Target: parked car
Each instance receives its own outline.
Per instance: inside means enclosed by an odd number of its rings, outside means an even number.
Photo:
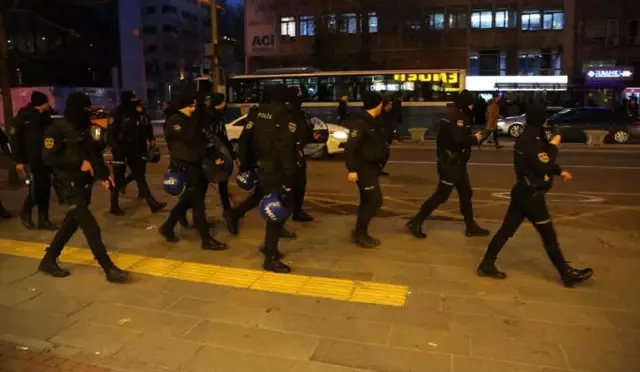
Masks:
[[[526,124],[526,114],[516,116],[508,117],[503,118],[498,121],[498,133],[503,134],[507,134],[512,137],[515,138],[519,137],[523,129]],[[547,109],[547,116],[550,117],[555,114],[565,109],[564,108],[555,106],[549,106]]]
[[[548,120],[549,126],[554,128],[554,131],[563,137],[563,141],[572,142],[585,142],[587,138],[584,130],[602,130],[610,132],[604,141],[622,144],[626,143],[631,140],[640,138],[640,122],[630,123],[621,122],[619,117],[613,109],[601,107],[579,107],[577,108],[568,108],[561,111],[552,116]]]
[[[348,129],[339,125],[325,123],[316,117],[313,117],[307,114],[307,119],[313,124],[315,129],[326,129],[329,133],[329,137],[326,145],[322,144],[308,144],[304,150],[305,154],[313,158],[318,159],[331,155],[344,152],[344,147],[347,141],[349,133]],[[238,150],[238,139],[244,127],[247,123],[247,116],[246,114],[239,117],[226,125],[228,136],[234,148],[234,152]]]

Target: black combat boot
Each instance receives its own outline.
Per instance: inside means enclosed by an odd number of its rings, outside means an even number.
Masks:
[[[0,205],[0,218],[5,219],[11,218],[12,216],[12,214],[7,211],[2,204],[1,202]]]
[[[100,265],[103,269],[105,273],[107,281],[111,283],[122,284],[129,282],[130,278],[130,273],[117,267],[112,261],[109,256],[105,252],[105,256],[98,259],[97,260]]]
[[[152,196],[150,196],[146,198],[146,200],[150,208],[151,212],[155,214],[163,209],[167,206],[167,203],[158,201]]]
[[[299,212],[293,216],[293,220],[297,222],[310,222],[314,220],[314,218],[310,215],[303,211],[301,211]]]
[[[277,259],[280,260],[286,257],[286,255],[278,250],[275,252],[271,254]],[[268,255],[266,250],[264,246],[262,246],[259,250],[259,252],[266,256]]]
[[[280,260],[279,254],[271,254],[265,256],[265,258],[263,266],[264,270],[269,271],[276,273],[291,273],[291,268]]]
[[[581,269],[577,269],[573,268],[567,264],[565,271],[561,275],[564,286],[568,288],[572,288],[577,284],[579,284],[591,278],[593,274],[593,270],[590,268]]]
[[[423,232],[422,227],[422,222],[419,221],[415,218],[411,218],[405,226],[412,236],[413,235],[415,238],[424,239],[428,236]]]
[[[280,238],[290,239],[294,239],[298,237],[297,236],[294,232],[292,232],[283,227],[280,234]]]
[[[470,220],[470,221],[466,223],[466,228],[465,235],[468,237],[484,237],[490,235],[490,231],[479,226],[475,220]]]
[[[48,213],[39,213],[38,224],[38,229],[47,230],[57,230],[57,226],[56,226],[49,220]]]
[[[495,265],[495,261],[484,259],[481,263],[477,269],[478,276],[502,280],[507,278],[507,274],[499,270]]]
[[[31,209],[23,209],[20,214],[21,223],[28,229],[34,229],[37,227],[36,226],[32,218],[32,213]],[[1,217],[6,218],[4,215]]]
[[[232,235],[237,236],[239,233],[239,219],[238,217],[234,215],[233,211],[229,210],[228,210],[223,213],[224,220],[225,218],[226,225],[229,231]]]
[[[116,216],[124,216],[125,212],[120,208],[119,203],[119,199],[118,190],[112,190],[111,193],[111,204],[110,208],[109,213]]]
[[[381,245],[381,241],[371,236],[366,232],[357,229],[352,232],[352,236],[353,242],[357,245],[362,248],[373,248],[377,247]]]
[[[203,250],[216,251],[220,251],[227,250],[228,248],[226,244],[219,241],[211,237],[210,237],[202,241],[202,248]]]
[[[180,241],[180,236],[176,235],[174,230],[170,228],[163,224],[158,230],[159,233],[164,237],[167,242],[176,243]]]
[[[70,271],[67,270],[60,267],[57,262],[57,257],[51,253],[51,248],[47,246],[45,255],[41,261],[38,268],[39,271],[47,274],[57,278],[62,278],[66,277],[70,275]]]

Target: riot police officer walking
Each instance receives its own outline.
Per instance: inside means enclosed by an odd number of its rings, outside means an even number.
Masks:
[[[472,191],[467,168],[467,164],[471,155],[471,147],[477,145],[482,136],[481,132],[471,135],[471,127],[472,123],[471,108],[473,104],[473,99],[470,92],[463,90],[449,109],[447,116],[441,119],[437,139],[437,168],[439,176],[439,182],[436,190],[430,198],[424,202],[418,214],[409,221],[406,226],[411,234],[417,238],[427,238],[422,229],[423,223],[437,207],[446,202],[455,187],[459,195],[460,211],[463,216],[466,227],[466,236],[489,236],[489,231],[480,227],[476,222],[473,216],[472,201]]]
[[[289,103],[294,122],[296,123],[297,145],[297,150],[299,155],[298,166],[298,170],[294,178],[294,185],[292,194],[293,198],[292,202],[293,212],[292,219],[297,222],[308,222],[313,221],[313,217],[306,213],[303,209],[303,205],[306,191],[307,177],[307,163],[304,154],[304,149],[307,144],[317,141],[314,137],[314,126],[306,118],[305,114],[302,110],[302,90],[298,87],[288,87]]]
[[[63,120],[54,122],[44,134],[43,147],[43,163],[52,168],[54,177],[54,188],[61,202],[69,206],[67,213],[61,226],[47,249],[46,253],[39,266],[40,271],[55,277],[66,277],[71,273],[58,265],[57,260],[65,246],[78,229],[82,229],[93,255],[106,274],[106,279],[111,282],[123,283],[129,280],[129,274],[115,266],[108,254],[102,240],[100,228],[89,208],[94,177],[98,178],[106,189],[113,188],[113,182],[95,141],[100,139],[101,128],[96,128],[96,133],[90,134],[91,101],[85,93],[73,92],[67,99]]]
[[[540,104],[527,107],[527,125],[521,135],[516,141],[514,148],[514,164],[517,180],[511,192],[511,200],[502,225],[492,239],[482,261],[477,270],[479,275],[503,280],[507,277],[506,273],[499,271],[495,264],[498,256],[509,238],[513,236],[525,219],[529,220],[542,238],[544,247],[549,258],[559,273],[565,286],[571,287],[587,280],[592,276],[593,272],[592,268],[580,269],[572,268],[565,260],[563,253],[560,249],[557,236],[546,204],[545,195],[553,187],[553,176],[560,176],[567,182],[573,177],[568,171],[564,170],[556,163],[561,139],[559,135],[553,136],[550,141],[546,141],[544,125],[546,118],[546,111]]]
[[[193,208],[194,224],[199,233],[202,240],[202,250],[227,250],[226,244],[219,242],[211,236],[206,218],[203,185],[208,184],[204,174],[202,164],[207,152],[207,141],[203,134],[201,123],[193,115],[196,108],[196,93],[185,87],[180,93],[175,106],[179,110],[170,117],[166,124],[166,139],[170,154],[170,167],[172,171],[184,174],[186,181],[186,187],[178,202],[171,211],[169,217],[159,230],[160,234],[169,242],[179,242],[179,238],[175,233],[175,226],[182,219],[189,208]]]
[[[253,158],[257,167],[257,172],[261,188],[266,195],[272,195],[279,199],[279,204],[289,205],[293,179],[298,169],[297,163],[299,155],[296,150],[297,139],[296,134],[297,125],[293,120],[289,109],[285,104],[287,92],[285,85],[276,85],[268,88],[269,89],[267,102],[260,105],[255,114],[255,122],[248,122],[245,127],[240,145],[240,152],[244,154],[240,160]],[[261,251],[265,257],[263,269],[279,273],[287,273],[291,271],[290,267],[281,261],[282,256],[277,245],[286,221],[284,217],[280,221],[267,220],[264,247]]]
[[[368,234],[371,220],[378,214],[383,202],[383,198],[379,180],[382,165],[386,158],[386,139],[384,131],[384,124],[381,118],[383,98],[378,92],[367,92],[363,98],[364,111],[347,122],[350,135],[345,148],[346,166],[348,170],[348,181],[357,183],[360,195],[357,220],[355,229],[352,233],[352,238],[357,245],[364,248],[373,248],[379,246],[382,242]]]
[[[128,165],[131,170],[131,176],[137,182],[139,196],[147,201],[152,213],[156,213],[166,207],[166,203],[159,202],[152,196],[146,180],[146,163],[145,158],[150,147],[155,144],[152,124],[141,106],[140,102],[132,91],[124,91],[121,95],[121,104],[113,113],[113,119],[108,128],[108,142],[112,150],[113,160],[122,163],[113,167],[116,186],[111,193],[111,204],[109,212],[114,215],[121,216],[126,213],[119,207],[119,195],[126,186],[125,172]]]
[[[24,177],[29,177],[29,193],[25,199],[22,211],[20,215],[22,224],[30,230],[36,227],[32,218],[32,210],[34,206],[38,206],[38,228],[50,230],[57,229],[49,220],[49,215],[51,180],[51,169],[42,162],[42,145],[45,131],[52,125],[51,110],[47,96],[43,92],[33,91],[30,104],[20,110],[13,123],[11,141],[13,159],[16,164],[16,170]]]

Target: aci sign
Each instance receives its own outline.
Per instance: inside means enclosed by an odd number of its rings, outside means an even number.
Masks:
[[[585,75],[585,79],[591,81],[610,81],[633,80],[634,73],[633,68],[621,67],[613,67],[611,68],[591,68],[587,71]]]

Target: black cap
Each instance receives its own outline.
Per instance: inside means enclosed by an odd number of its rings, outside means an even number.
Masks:
[[[371,110],[379,106],[383,101],[382,95],[380,93],[376,92],[366,92],[363,96],[363,105],[365,110]]]
[[[136,103],[140,102],[139,101],[135,93],[136,92],[134,92],[130,90],[126,90],[121,93],[121,99],[120,99],[122,104]]]
[[[175,97],[173,106],[178,109],[182,109],[189,106],[194,105],[197,97],[197,93],[195,90],[188,87],[184,87],[186,88],[181,89],[180,93]]]
[[[33,91],[31,95],[30,102],[33,106],[40,106],[46,104],[49,100],[47,96],[43,93],[39,91]]]
[[[287,100],[287,87],[283,84],[278,84],[274,85],[269,85],[265,87],[263,95],[263,103],[285,103]]]
[[[221,104],[225,101],[225,95],[221,93],[215,92],[211,95],[210,99],[211,101],[211,105],[215,107]]]
[[[458,109],[462,109],[467,108],[474,103],[473,101],[473,97],[472,95],[468,90],[464,89],[456,98],[454,102],[456,106]]]

